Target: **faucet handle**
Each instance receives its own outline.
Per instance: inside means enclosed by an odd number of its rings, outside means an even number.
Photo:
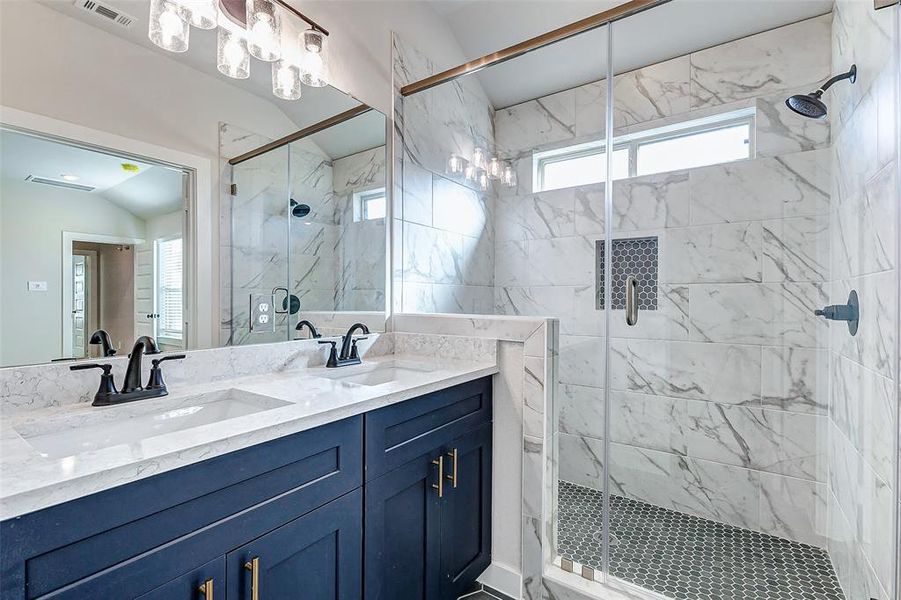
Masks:
[[[352,344],[349,358],[354,359],[358,359],[359,355],[357,345],[357,341],[362,341],[368,339],[368,336],[363,336],[359,337],[352,337]]]
[[[171,355],[167,355],[159,359],[152,359],[152,365],[157,366],[161,363],[168,360],[179,360],[187,358],[185,354],[173,354]]]
[[[84,363],[69,366],[70,370],[84,370],[98,368],[103,371],[100,383],[98,390],[95,394],[93,404],[95,406],[102,406],[110,404],[110,399],[114,396],[118,394],[111,371],[113,365],[106,363]]]
[[[160,366],[161,363],[170,360],[178,360],[186,358],[186,354],[174,354],[172,355],[168,355],[158,359],[152,359],[152,365],[147,385],[145,389],[151,390],[154,389],[158,390],[160,389],[165,390],[166,386]]]
[[[317,344],[330,344],[331,346],[328,359],[325,367],[333,368],[338,366],[337,351],[337,342],[333,340],[319,340]]]

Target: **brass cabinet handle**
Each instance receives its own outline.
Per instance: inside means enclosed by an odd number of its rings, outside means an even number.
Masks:
[[[214,600],[213,596],[214,592],[214,580],[211,578],[205,581],[199,588],[200,593],[205,597],[205,600]]]
[[[259,557],[254,557],[243,565],[245,569],[251,572],[251,600],[259,600]]]
[[[458,451],[456,447],[450,452],[446,454],[453,460],[452,470],[451,474],[447,475],[447,479],[452,482],[452,486],[455,490],[457,487],[457,473],[458,455]]]
[[[433,482],[432,487],[438,490],[438,497],[441,498],[443,497],[443,491],[444,469],[444,456],[442,455],[436,459],[432,460],[432,464],[438,465],[438,475],[437,484]],[[257,600],[255,597],[253,600]]]

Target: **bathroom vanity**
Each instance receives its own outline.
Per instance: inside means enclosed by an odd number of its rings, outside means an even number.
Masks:
[[[466,592],[491,561],[491,468],[492,425],[490,364],[446,367],[438,374],[397,367],[395,360],[343,374],[318,369],[319,377],[276,375],[250,380],[221,392],[216,402],[251,401],[254,394],[271,396],[269,409],[229,421],[244,421],[248,436],[233,450],[234,430],[217,443],[214,422],[197,428],[204,443],[181,441],[186,447],[181,459],[166,450],[155,465],[153,439],[93,451],[95,456],[121,462],[109,467],[124,483],[90,493],[68,491],[69,500],[19,514],[27,504],[5,501],[17,490],[6,490],[2,524],[2,597],[9,600],[40,598],[241,599],[280,598],[453,599]],[[38,434],[30,439],[64,479],[66,450],[39,446]],[[59,483],[75,490],[89,490],[104,469]],[[7,428],[3,442],[14,454],[29,437],[13,436]],[[198,404],[197,397],[167,400],[180,411]],[[317,407],[316,396],[324,400],[333,395],[329,411]],[[51,477],[34,463],[32,478]],[[112,407],[93,411],[139,410],[140,401],[130,408]],[[173,438],[190,438],[193,430],[168,434]],[[130,418],[140,431],[141,417]],[[171,459],[185,463],[170,469]],[[312,387],[305,402],[303,386]],[[136,455],[131,464],[122,453]]]

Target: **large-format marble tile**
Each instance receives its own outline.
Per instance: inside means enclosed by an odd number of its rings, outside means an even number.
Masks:
[[[561,335],[559,341],[560,356],[558,370],[559,383],[564,383],[596,387],[604,387],[604,356],[605,348],[604,339],[599,337]]]
[[[433,224],[435,228],[475,237],[482,235],[485,230],[490,227],[491,209],[488,200],[477,192],[443,177],[437,177],[433,177],[432,191],[433,215]]]
[[[813,315],[813,311],[830,303],[824,285],[811,283],[761,284],[743,284],[701,284],[690,286],[689,293],[691,312],[690,317],[691,339],[702,341],[749,344],[799,346],[812,348],[825,346],[828,329],[827,323]]]
[[[646,449],[642,449],[615,443],[611,445],[610,467],[611,491],[616,494],[675,510],[754,530],[759,529],[759,477],[757,471]]]
[[[498,150],[506,155],[546,144],[571,138],[575,135],[575,90],[568,90],[495,111],[495,133]]]
[[[495,284],[498,288],[509,286],[527,286],[532,279],[528,257],[528,246],[526,241],[511,241],[505,242],[497,241],[495,249]],[[505,312],[501,314],[510,314]]]
[[[574,187],[574,228],[576,233],[582,235],[603,234],[605,231],[604,226],[605,204],[605,183]]]
[[[764,408],[774,408],[793,412],[817,414],[826,414],[828,407],[827,391],[828,387],[826,378],[828,370],[825,350],[789,347],[763,347],[762,351],[761,368],[761,403]]]
[[[403,164],[403,213],[394,216],[409,222],[432,226],[432,174],[408,160]]]
[[[837,135],[833,135],[833,159],[835,167],[832,173],[833,185],[832,192],[837,206],[857,203],[868,181],[879,171],[878,148],[879,139],[878,128],[878,107],[874,94],[868,93],[863,97],[846,124]]]
[[[524,435],[540,440],[544,439],[545,402],[546,382],[548,382],[547,364],[544,358],[532,357],[524,357],[523,390],[523,429]],[[539,472],[538,480],[542,479]]]
[[[689,340],[689,286],[682,285],[660,284],[657,291],[657,310],[640,311],[637,326],[630,326],[626,323],[624,310],[613,310],[611,316],[611,335],[615,338],[628,338],[685,341]],[[603,318],[603,312],[598,311],[599,318]]]
[[[575,188],[565,188],[565,189],[543,192],[524,197],[504,197],[497,200],[495,226],[497,239],[501,241],[535,239],[571,236],[575,234],[574,221]]]
[[[762,532],[818,547],[825,548],[828,535],[826,488],[825,484],[767,473],[760,473],[760,528]]]
[[[860,305],[859,318],[859,327],[857,335],[851,337],[845,324],[836,322],[822,325],[828,329],[830,344],[838,353],[872,370],[889,377],[893,376],[895,369],[892,357],[894,344],[898,334],[899,325],[893,312],[897,294],[895,275],[893,270],[845,280],[839,280],[830,284],[829,303],[841,303],[847,301],[848,294],[852,289],[857,291]]]
[[[531,240],[527,242],[530,268],[529,275],[531,285],[581,285],[594,281],[595,271],[595,243],[593,237],[574,236],[561,238]]]
[[[574,89],[574,97],[575,113],[574,128],[576,137],[591,136],[599,138],[604,137],[606,130],[606,117],[607,89],[606,80],[601,80],[578,87]]]
[[[576,484],[595,489],[603,489],[604,442],[598,439],[563,433],[558,433],[559,478]]]
[[[603,439],[604,435],[604,397],[602,389],[593,387],[567,384],[560,384],[556,398],[558,409],[557,425],[560,433]]]
[[[685,171],[675,171],[670,173],[655,174],[615,181],[613,185],[614,202],[612,227],[614,231],[630,231],[689,226],[689,173]],[[603,214],[603,204],[600,212]]]
[[[763,221],[763,281],[769,282],[790,281],[825,281],[829,275],[829,218],[826,214],[817,216],[799,217]]]
[[[407,282],[458,284],[462,283],[461,261],[463,250],[463,236],[458,234],[406,222],[403,227],[404,278]]]
[[[762,280],[762,228],[760,222],[744,222],[671,229],[667,231],[665,250],[663,254],[665,278],[668,283],[745,282],[757,282]]]
[[[828,151],[818,150],[768,158],[735,162],[692,170],[690,174],[691,196],[691,223],[698,224],[772,219],[793,216],[824,214],[830,209],[830,160]]]
[[[550,286],[540,287],[497,287],[495,291],[495,306],[497,314],[512,315],[552,317],[560,318],[562,322],[570,322],[572,318],[574,289],[570,287]],[[572,326],[566,326],[562,331],[570,333],[577,333]]]
[[[461,267],[463,283],[467,285],[484,286],[493,286],[495,275],[495,242],[486,232],[482,235],[475,238],[467,236],[463,236]]]
[[[824,15],[709,48],[691,54],[691,108],[699,108],[767,94],[800,86],[806,83],[814,84],[831,76],[830,36],[831,32],[831,15]]]
[[[691,68],[689,55],[680,57],[650,65],[615,77],[614,82],[614,126],[619,127],[643,122],[687,112],[691,109],[689,83]]]
[[[756,134],[755,147],[757,157],[772,157],[797,152],[807,151],[829,147],[831,130],[829,118],[820,120],[803,118],[792,111],[785,105],[785,99],[791,95],[809,93],[812,89],[808,86],[756,98]]]
[[[754,406],[758,405],[761,383],[761,364],[760,349],[752,346],[682,342],[662,342],[655,340],[620,339],[614,338],[611,345],[610,384],[612,389],[664,396],[711,401],[723,404]]]

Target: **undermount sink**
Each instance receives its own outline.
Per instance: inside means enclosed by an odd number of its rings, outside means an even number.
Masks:
[[[382,363],[366,364],[350,367],[340,367],[331,372],[321,374],[320,376],[348,383],[366,386],[375,386],[403,381],[432,370],[426,367],[397,361],[390,361]]]
[[[289,405],[291,403],[236,389],[228,389],[180,398],[148,402],[142,406],[140,402],[97,410],[76,422],[68,418],[20,425],[15,429],[27,442],[44,457],[60,458],[118,445],[137,443],[149,438],[211,424]]]

